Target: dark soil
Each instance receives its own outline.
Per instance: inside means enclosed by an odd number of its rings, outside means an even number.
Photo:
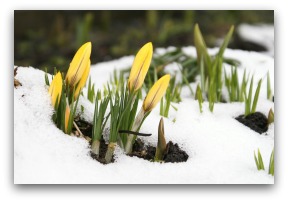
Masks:
[[[80,119],[75,119],[75,121],[77,125],[83,134],[84,135],[90,138],[92,138],[92,131],[93,125],[90,123]]]
[[[174,163],[179,162],[186,162],[188,158],[189,157],[187,153],[179,148],[178,144],[175,144],[170,141],[169,141],[166,146],[166,150],[164,155],[163,162],[170,162]],[[156,147],[149,145],[145,145],[142,140],[138,139],[137,139],[134,144],[132,150],[132,154],[129,156],[136,156],[143,159],[150,161],[153,161],[155,156],[156,151]],[[83,120],[79,119],[75,119],[75,121],[77,125],[87,140],[86,136],[87,137],[92,138],[92,129],[93,125]],[[108,147],[108,143],[107,145],[102,137],[100,144],[100,153],[98,158],[94,153],[90,152],[90,156],[94,159],[103,164],[107,164],[105,160],[105,155]],[[112,161],[113,163],[115,160],[113,156]]]
[[[164,155],[163,162],[167,163],[170,162],[174,163],[179,162],[186,162],[188,158],[189,157],[187,153],[179,148],[178,144],[174,144],[173,142],[169,141],[166,146],[166,150]],[[142,158],[149,161],[153,161],[155,156],[156,151],[156,147],[154,147],[150,145],[144,145],[144,143],[139,139],[137,139],[134,144],[133,146],[132,153],[130,156],[136,156],[140,158]]]
[[[255,112],[255,113],[250,114],[246,116],[245,115],[241,115],[235,118],[238,121],[256,132],[260,134],[261,134],[267,131],[268,129],[268,121],[267,117],[263,114],[259,112]]]
[[[94,159],[103,164],[107,164],[105,160],[105,156],[108,146],[109,145],[105,143],[104,139],[101,139],[100,144],[99,157],[97,157],[94,153],[90,152],[90,156]],[[112,164],[115,161],[114,156],[114,154],[111,161]]]

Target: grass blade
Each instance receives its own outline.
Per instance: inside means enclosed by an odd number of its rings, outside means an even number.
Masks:
[[[256,110],[258,99],[260,91],[262,80],[261,78],[260,81],[259,80],[258,85],[254,96],[252,108],[251,113],[254,113]]]

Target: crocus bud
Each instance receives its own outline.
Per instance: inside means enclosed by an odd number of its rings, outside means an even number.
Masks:
[[[83,87],[85,86],[88,76],[89,76],[90,68],[91,61],[89,59],[89,61],[85,70],[82,77],[79,82],[75,90],[74,96],[74,100],[76,100]]]
[[[70,115],[70,109],[69,105],[66,105],[65,116],[65,133],[68,133],[68,127]]]
[[[143,103],[143,109],[145,112],[146,113],[151,111],[157,104],[163,96],[165,93],[169,84],[170,79],[170,75],[168,74],[159,79],[152,87],[149,91]]]
[[[131,69],[128,81],[128,87],[130,92],[134,92],[141,88],[150,65],[153,53],[153,47],[151,42],[150,42],[146,44],[140,49],[135,58]]]
[[[164,129],[164,122],[162,117],[159,123],[158,130],[158,141],[156,150],[155,159],[156,161],[160,160],[159,161],[163,160],[164,155],[166,148],[166,143]]]
[[[62,91],[62,77],[60,72],[58,72],[53,79],[49,88],[49,93],[51,97],[52,101],[52,104],[55,109],[57,103],[58,106],[59,104]]]
[[[75,89],[75,94],[74,94],[76,98],[81,90],[85,85],[90,69],[90,59],[91,51],[92,47],[91,42],[87,42],[79,48],[72,60],[69,67],[65,80],[66,80],[66,84],[70,86],[69,87],[71,91]],[[76,93],[77,90],[78,93]]]

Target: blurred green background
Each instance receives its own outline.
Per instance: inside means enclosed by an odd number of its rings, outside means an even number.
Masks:
[[[233,10],[221,11],[215,11],[211,10],[207,11],[152,11],[55,11],[21,11],[19,10],[14,12],[14,64],[18,66],[31,66],[41,69],[48,68],[48,72],[52,72],[54,67],[62,71],[66,71],[73,56],[78,48],[86,41],[91,41],[93,46],[91,60],[92,64],[99,62],[121,57],[125,55],[134,55],[141,46],[149,41],[153,42],[154,48],[161,47],[175,46],[177,47],[193,45],[193,28],[195,23],[199,23],[202,32],[207,43],[207,47],[214,47],[217,40],[225,35],[232,23],[237,27],[240,23],[265,23],[274,24],[274,12],[270,10],[259,10],[237,11]],[[237,41],[237,35],[234,34],[232,41],[228,47],[233,48],[251,49],[259,50],[259,47],[254,47],[250,45],[246,47],[241,42]]]

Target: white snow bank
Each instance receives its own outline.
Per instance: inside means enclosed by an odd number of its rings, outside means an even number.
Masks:
[[[266,168],[268,167],[270,155],[274,145],[274,124],[270,125],[267,135],[260,135],[233,119],[244,112],[244,103],[215,104],[214,113],[210,113],[206,101],[203,107],[204,112],[200,114],[197,102],[187,95],[181,103],[177,104],[178,111],[171,110],[169,117],[164,119],[166,139],[179,144],[189,155],[188,161],[184,163],[169,163],[163,164],[153,163],[134,157],[128,157],[118,148],[116,154],[116,162],[108,165],[103,165],[89,157],[89,145],[85,140],[66,135],[57,128],[51,119],[53,111],[50,100],[44,80],[44,72],[31,68],[25,68],[19,67],[16,78],[23,84],[14,90],[14,183],[19,184],[41,183],[45,184],[49,183],[64,184],[68,183],[79,184],[91,183],[95,184],[140,183],[157,183],[181,184],[190,183],[195,184],[228,183],[274,184],[274,178],[265,171],[257,171],[254,160],[253,151],[260,148]],[[240,69],[245,69],[255,72],[255,77],[265,77],[266,71],[270,71],[272,85],[274,81],[274,59],[260,54],[241,51],[226,50],[225,56],[235,58],[242,62]],[[101,88],[109,79],[114,68],[124,68],[132,64],[133,60],[132,56],[108,62],[93,65],[90,74],[96,88]],[[159,119],[159,104],[142,125],[141,131],[154,134],[144,140],[150,144],[156,145]],[[84,106],[84,118],[92,122],[93,106],[84,97],[80,99],[79,104]],[[266,100],[264,96],[260,96],[257,110],[267,115],[270,108],[274,108],[274,103]],[[187,53],[195,54],[195,49],[191,47],[183,48]],[[262,85],[261,91],[265,90],[266,86]]]
[[[255,43],[264,46],[268,51],[266,52],[270,55],[274,56],[274,25],[264,24],[253,25],[247,24],[241,24],[237,27],[237,31],[239,35],[243,40]]]

